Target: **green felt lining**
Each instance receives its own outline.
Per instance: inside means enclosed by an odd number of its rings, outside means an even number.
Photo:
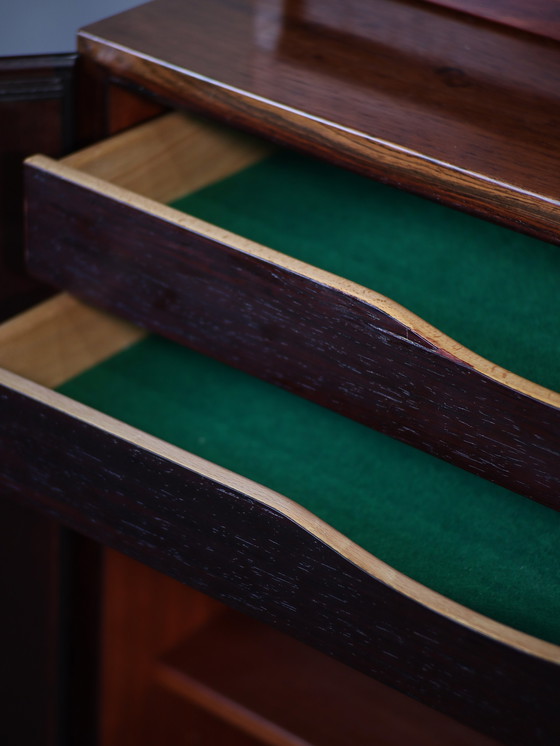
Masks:
[[[368,287],[400,303],[470,349],[505,368],[556,391],[560,390],[560,345],[558,339],[560,316],[560,247],[553,246],[315,160],[286,151],[281,152],[233,176],[174,203],[177,208],[263,244]]]
[[[515,628],[560,644],[559,514],[320,407],[193,352],[153,336],[61,387],[62,392],[289,496],[396,569],[467,606]],[[178,202],[175,206],[218,225],[370,287],[399,302],[457,340],[496,363],[552,389],[560,389],[558,326],[560,249],[295,154],[284,152]]]
[[[63,393],[265,485],[299,502],[331,525],[398,570],[465,605],[513,627],[560,644],[560,591],[559,574],[560,514],[267,383],[160,338],[152,336],[60,387]]]

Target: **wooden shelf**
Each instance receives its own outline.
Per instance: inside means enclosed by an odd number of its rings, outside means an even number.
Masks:
[[[159,686],[221,719],[270,746],[344,746],[348,744],[355,746],[393,746],[412,743],[416,746],[488,746],[495,742],[443,716],[269,627],[237,613],[226,611],[162,659],[155,668],[155,679]]]
[[[363,746],[413,743],[417,746],[459,746],[491,744],[496,742],[476,733],[273,629],[240,614],[226,611],[166,656],[156,666],[155,679],[160,686],[259,739],[259,743],[275,746],[300,746],[305,743],[320,746]]]
[[[224,606],[116,552],[105,551],[104,672],[104,746],[155,746],[165,742],[179,746],[199,745],[267,746],[393,746],[409,744],[416,746],[490,746],[497,743],[272,628]]]

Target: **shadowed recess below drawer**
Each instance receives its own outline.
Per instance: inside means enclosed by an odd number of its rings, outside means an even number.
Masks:
[[[557,340],[560,315],[560,252],[559,248],[375,182],[316,160],[284,151],[226,179],[175,202],[172,206],[243,236],[368,287],[401,304],[460,343],[498,365],[553,390],[560,391],[560,345]]]
[[[312,403],[230,367],[158,337],[149,337],[60,387],[60,392],[263,484],[295,500],[373,554],[414,579],[475,610],[518,629],[560,644],[560,514]]]

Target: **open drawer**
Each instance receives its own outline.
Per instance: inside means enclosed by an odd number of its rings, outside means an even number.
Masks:
[[[321,505],[329,498],[320,474],[344,447],[344,427],[360,430],[355,443],[362,437],[382,439],[484,486],[484,481],[266,383],[159,338],[143,338],[144,332],[62,295],[4,325],[0,330],[0,362],[10,370],[1,371],[0,422],[3,491],[20,496],[77,530],[278,627],[370,675],[489,734],[512,743],[554,743],[558,736],[558,692],[560,684],[560,647],[494,621],[436,593],[384,563],[317,515],[279,492],[62,395],[49,387],[71,387],[87,381],[79,397],[98,396],[101,380],[87,378],[98,369],[111,375],[111,365],[117,360],[116,381],[126,360],[131,379],[120,380],[120,391],[110,388],[106,410],[121,405],[139,367],[138,350],[157,364],[168,354],[186,355],[187,365],[172,377],[164,370],[160,390],[190,391],[192,407],[174,413],[183,426],[193,421],[198,407],[207,425],[195,422],[191,443],[207,454],[206,428],[222,417],[232,396],[236,407],[248,408],[255,400],[266,430],[281,431],[281,418],[291,416],[292,406],[313,409],[311,427],[322,433],[333,417],[339,438],[322,460],[310,465],[318,481],[300,479]],[[152,397],[136,390],[132,396],[157,426],[169,415]],[[405,456],[400,467],[391,465],[405,492],[413,488],[417,473]],[[273,428],[263,415],[261,389],[281,398]],[[551,544],[557,513],[517,496],[511,495],[550,525]],[[233,375],[226,386],[207,368],[189,379],[191,365],[217,366]],[[234,408],[227,442],[243,441],[245,425]],[[257,442],[249,460],[255,463],[270,446],[248,415]],[[347,481],[341,512],[350,509],[360,487]],[[297,472],[299,453],[284,432],[285,449]],[[553,589],[558,577],[553,551],[548,564]],[[287,459],[278,442],[272,444],[271,459]],[[490,567],[481,584],[501,585]],[[398,495],[386,494],[399,523]],[[533,543],[529,526],[523,529],[520,546]],[[549,615],[557,625],[559,613],[541,608],[535,614]],[[146,373],[151,387],[157,379],[153,368]],[[369,489],[372,499],[379,486],[373,479]],[[202,391],[214,377],[213,394]],[[525,597],[520,606],[533,607],[535,602]],[[161,346],[157,355],[145,343]],[[467,557],[464,567],[468,575],[472,563]],[[495,538],[505,532],[497,524]],[[411,542],[405,531],[399,541]]]
[[[274,250],[167,205],[181,197],[262,160],[271,150],[266,144],[184,115],[171,114],[57,162],[38,155],[27,162],[28,266],[36,276],[106,310],[272,382],[550,506],[560,507],[560,396],[471,352],[396,302],[372,290],[285,253]],[[542,349],[558,349],[549,335],[533,343]],[[514,333],[511,342],[524,358],[526,346]],[[507,308],[483,317],[479,327],[487,326],[485,318],[511,315]],[[514,290],[513,306],[530,306],[530,301],[517,302],[523,289]],[[543,318],[555,318],[555,308],[547,308],[539,315]],[[537,255],[536,239],[520,238],[532,242],[527,253]],[[543,274],[550,281],[554,271],[543,264]],[[342,235],[338,256],[347,252]],[[467,300],[464,316],[477,304]],[[460,224],[458,231],[468,232],[473,226]],[[536,326],[530,315],[528,335]],[[463,215],[475,225],[489,225]],[[428,208],[446,210],[420,200]],[[484,270],[469,268],[478,277]],[[508,230],[489,226],[513,236]]]

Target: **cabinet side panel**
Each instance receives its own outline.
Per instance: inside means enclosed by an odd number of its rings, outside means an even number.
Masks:
[[[2,716],[0,724],[0,741],[5,744],[38,744],[52,746],[58,743],[60,694],[59,662],[60,586],[60,554],[63,529],[52,519],[9,498],[0,483],[0,594],[3,611],[0,617],[0,655],[2,662],[2,674],[0,678],[0,695],[2,703]]]
[[[69,151],[73,143],[73,82],[75,55],[8,58],[0,59],[0,118],[2,135],[0,147],[0,321],[37,302],[48,295],[48,288],[26,274],[23,256],[23,191],[22,160],[37,151],[57,157]]]

